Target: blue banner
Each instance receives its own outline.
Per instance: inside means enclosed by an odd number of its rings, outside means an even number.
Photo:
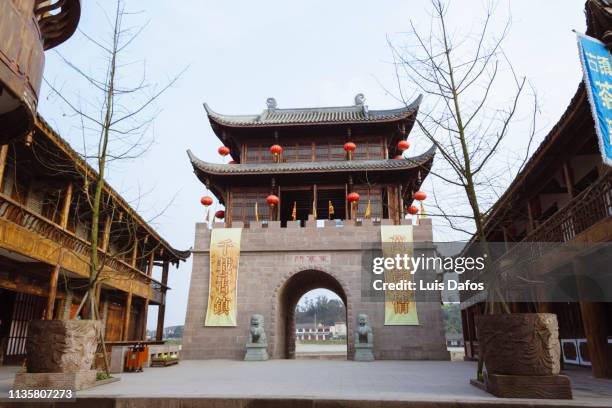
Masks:
[[[612,166],[612,59],[609,51],[602,42],[594,38],[581,34],[577,34],[581,60],[584,72],[584,79],[589,101],[593,116],[600,149],[604,163],[609,166]]]

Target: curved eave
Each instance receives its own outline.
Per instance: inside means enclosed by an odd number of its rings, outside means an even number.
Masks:
[[[187,153],[195,172],[205,177],[267,175],[305,173],[341,173],[352,172],[401,171],[430,166],[435,154],[435,146],[432,146],[428,151],[418,156],[401,160],[390,159],[386,160],[363,160],[341,161],[311,162],[274,163],[238,164],[223,164],[211,163],[200,160],[188,149]]]
[[[44,5],[36,9],[35,12],[38,22],[43,40],[45,50],[53,48],[61,44],[73,35],[76,30],[80,20],[81,14],[81,4],[80,0],[64,0],[48,5]]]
[[[208,104],[204,103],[205,110],[212,125],[217,125],[230,128],[269,128],[303,126],[326,126],[343,124],[350,125],[361,125],[399,122],[414,119],[419,109],[420,104],[422,100],[422,95],[419,95],[413,102],[405,107],[391,110],[374,110],[368,111],[368,118],[340,118],[333,120],[316,120],[276,121],[261,119],[262,115],[226,115],[218,113],[212,110]],[[287,110],[278,109],[279,112],[291,111],[316,112],[318,109],[331,111],[335,109],[344,109],[340,107],[338,108],[322,108]]]

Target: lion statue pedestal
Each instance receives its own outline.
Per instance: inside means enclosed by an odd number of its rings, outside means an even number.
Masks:
[[[246,345],[246,352],[244,360],[247,361],[263,361],[268,360],[267,343],[264,325],[264,319],[262,315],[254,314],[251,318],[249,332],[249,340]]]
[[[354,360],[356,361],[369,362],[374,361],[373,348],[373,332],[368,323],[368,316],[364,314],[359,314],[358,319],[358,327],[354,334],[355,352]]]

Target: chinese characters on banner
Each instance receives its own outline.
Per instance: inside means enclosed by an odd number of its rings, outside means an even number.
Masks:
[[[222,229],[213,229],[211,233],[210,250],[210,269],[209,294],[205,322],[205,326],[237,326],[237,280],[240,252],[241,228],[226,228]]]
[[[419,323],[416,305],[414,298],[414,292],[407,290],[405,291],[389,290],[385,292],[385,325],[418,325]],[[384,225],[381,228],[382,253],[384,258],[395,258],[396,254],[413,256],[413,231],[411,225],[390,226]],[[402,280],[411,281],[413,276],[409,270],[389,270],[384,273],[385,282],[395,282],[400,283]]]
[[[600,149],[604,163],[609,166],[612,166],[612,61],[610,53],[602,42],[598,40],[582,34],[577,34],[581,60],[584,72],[584,78],[590,105],[593,116]]]

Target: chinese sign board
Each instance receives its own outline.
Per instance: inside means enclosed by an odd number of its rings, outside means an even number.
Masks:
[[[210,270],[209,293],[205,322],[205,326],[237,326],[237,280],[240,252],[241,228],[212,229],[210,248]]]
[[[602,155],[603,161],[607,166],[612,166],[612,59],[610,53],[604,44],[598,40],[582,34],[578,34],[578,42],[581,60],[584,72],[584,78],[590,105],[594,120],[600,150]]]

